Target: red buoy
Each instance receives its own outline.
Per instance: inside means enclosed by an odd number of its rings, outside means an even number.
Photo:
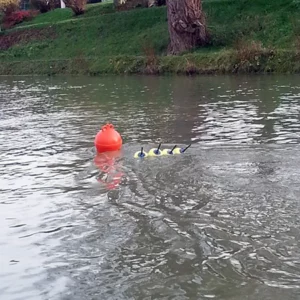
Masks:
[[[119,133],[115,130],[113,125],[112,124],[108,124],[103,126],[96,136],[95,139],[94,143],[96,148],[99,153],[120,150],[122,146],[122,139]]]

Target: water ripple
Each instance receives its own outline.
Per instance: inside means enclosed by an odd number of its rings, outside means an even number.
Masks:
[[[218,299],[222,300],[261,299],[298,299],[300,295],[300,235],[299,178],[300,88],[297,77],[246,77],[154,78],[150,77],[78,78],[20,78],[2,77],[0,81],[0,223],[1,227],[0,240],[1,270],[0,275],[0,299],[22,299]],[[124,137],[124,149],[115,157],[97,157],[93,149],[94,134],[106,121],[113,121]],[[161,141],[164,147],[194,143],[185,155],[150,159],[142,161],[134,160],[132,156],[143,145],[147,151]]]

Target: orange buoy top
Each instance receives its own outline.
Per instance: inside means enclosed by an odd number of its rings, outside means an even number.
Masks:
[[[116,151],[121,149],[122,145],[122,139],[119,133],[115,130],[113,125],[112,124],[108,124],[103,126],[96,136],[95,139],[94,143],[96,148],[99,153],[111,151]]]

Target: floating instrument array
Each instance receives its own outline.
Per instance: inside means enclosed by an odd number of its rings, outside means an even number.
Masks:
[[[165,156],[170,155],[183,154],[187,149],[191,147],[191,144],[186,147],[181,148],[176,145],[171,149],[167,149],[161,150],[161,143],[160,143],[157,148],[153,148],[148,151],[148,153],[145,151],[144,150],[143,146],[140,151],[137,151],[134,155],[135,158],[142,158],[158,156]]]
[[[122,138],[120,134],[115,130],[113,124],[107,123],[109,124],[103,125],[101,129],[97,134],[94,141],[94,144],[98,153],[113,152],[119,151],[122,147]],[[153,148],[146,152],[142,146],[140,151],[136,152],[134,155],[135,158],[142,158],[160,156],[165,156],[172,155],[181,154],[185,153],[187,149],[191,147],[191,144],[185,147],[180,148],[176,145],[171,149],[167,149],[161,150],[161,142],[157,148]]]

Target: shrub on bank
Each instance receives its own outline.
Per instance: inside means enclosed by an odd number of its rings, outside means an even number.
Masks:
[[[85,10],[85,5],[86,7],[87,0],[64,0],[66,7],[71,8],[74,13],[76,16],[79,15],[83,14]]]
[[[19,8],[19,4],[20,4],[19,0],[0,0],[0,15],[1,13],[4,14],[6,16],[11,14],[13,12],[18,10]]]
[[[6,28],[10,28],[24,21],[28,21],[33,19],[38,13],[38,11],[30,10],[26,11],[15,11],[9,14],[10,15],[5,15],[2,21],[4,26],[2,27]]]
[[[30,5],[36,10],[40,11],[40,13],[45,13],[51,10],[58,8],[60,8],[60,0],[30,0]]]

